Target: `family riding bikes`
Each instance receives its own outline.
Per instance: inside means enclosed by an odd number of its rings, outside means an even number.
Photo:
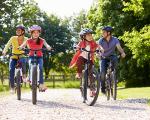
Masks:
[[[114,76],[115,74],[116,76],[118,59],[115,51],[116,47],[121,54],[121,57],[124,58],[125,54],[122,48],[118,39],[112,35],[113,28],[109,26],[107,26],[102,29],[102,38],[100,38],[98,42],[95,42],[92,35],[94,32],[90,29],[84,29],[79,33],[81,40],[76,47],[76,51],[77,51],[73,57],[70,64],[70,68],[76,66],[77,70],[76,78],[81,79],[80,89],[83,98],[83,102],[87,103],[89,105],[94,105],[98,97],[100,86],[101,88],[101,93],[106,94],[108,90],[108,85],[106,81],[107,69],[109,64],[107,63],[112,63],[112,71],[116,70]],[[41,26],[35,25],[31,26],[29,31],[31,36],[30,38],[25,37],[25,27],[21,25],[20,25],[16,27],[16,36],[11,37],[7,44],[6,45],[3,51],[3,56],[7,56],[6,55],[7,52],[10,47],[12,48],[12,53],[10,58],[9,67],[10,77],[9,75],[10,83],[10,92],[14,94],[16,87],[17,89],[17,95],[19,100],[21,96],[20,85],[23,82],[31,81],[30,82],[32,90],[32,96],[33,104],[36,104],[36,95],[37,87],[39,87],[39,91],[43,92],[47,89],[45,85],[44,86],[43,71],[43,51],[44,51],[43,47],[44,45],[49,52],[52,49],[43,38],[40,37],[41,30]],[[100,73],[96,69],[94,65],[94,63],[95,53],[99,55],[100,61]],[[27,78],[26,68],[26,64],[29,63],[29,74]],[[26,52],[29,51],[28,56],[28,63],[27,61]]]
[[[108,96],[109,101],[110,93],[115,100],[116,99],[117,81],[117,71],[118,57],[115,51],[116,49],[120,52],[120,56],[123,58],[126,56],[124,51],[122,48],[118,39],[112,35],[113,28],[109,26],[107,26],[102,28],[102,38],[99,39],[98,42],[95,42],[92,35],[93,31],[90,29],[83,29],[79,34],[81,39],[77,46],[75,48],[77,52],[75,54],[72,59],[70,64],[70,68],[76,66],[77,70],[76,78],[80,79],[81,81],[80,87],[82,96],[83,98],[83,102],[88,104],[89,106],[94,105],[98,97],[100,87],[102,93]],[[95,51],[98,56],[99,56],[99,60],[100,72],[99,71],[95,69],[94,62],[94,55]]]
[[[12,53],[10,59],[9,65],[9,69],[10,77],[9,75],[10,83],[10,93],[15,93],[15,89],[17,88],[18,100],[19,98],[20,100],[20,92],[18,89],[18,88],[20,89],[18,82],[22,83],[23,81],[25,82],[30,81],[31,87],[32,85],[33,99],[34,97],[33,103],[36,103],[36,91],[37,86],[39,87],[39,91],[43,92],[47,89],[45,85],[44,86],[43,71],[43,49],[44,51],[43,47],[44,45],[49,52],[52,49],[43,38],[40,37],[41,29],[41,27],[37,25],[35,25],[31,26],[29,31],[31,36],[31,38],[27,39],[29,38],[25,37],[25,27],[21,25],[18,25],[16,28],[16,36],[11,37],[7,44],[6,44],[4,49],[3,52],[3,56],[6,56],[7,52],[10,47],[12,48]],[[27,78],[26,70],[27,58],[25,54],[27,50],[29,51],[28,55],[29,71],[29,75]],[[39,86],[37,82],[36,88],[34,87],[33,82],[36,80],[33,80],[33,76],[36,77],[36,78],[39,83]],[[19,76],[15,74],[19,73],[17,71],[19,67],[19,72],[20,78],[16,77]],[[34,71],[37,71],[36,74],[37,75],[35,75]],[[35,88],[34,92],[33,89],[33,88]],[[25,48],[27,45],[27,49]],[[35,69],[35,65],[36,66],[36,70]],[[17,83],[17,87],[16,86]]]

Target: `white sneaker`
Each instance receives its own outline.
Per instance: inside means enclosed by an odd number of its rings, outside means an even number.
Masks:
[[[11,88],[10,90],[10,94],[15,94],[15,92],[14,88]]]

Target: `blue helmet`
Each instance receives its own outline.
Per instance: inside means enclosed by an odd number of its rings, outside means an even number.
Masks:
[[[110,26],[106,26],[101,29],[104,30],[108,32],[112,32],[113,30],[114,29]]]
[[[85,37],[85,35],[90,33],[93,34],[94,33],[93,30],[89,29],[90,28],[86,28],[82,30],[81,31],[79,34],[82,39],[84,35]]]

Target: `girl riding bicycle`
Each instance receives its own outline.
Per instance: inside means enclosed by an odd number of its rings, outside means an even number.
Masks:
[[[93,31],[90,29],[84,29],[79,33],[81,40],[76,47],[79,48],[84,48],[89,51],[91,51],[91,52],[96,50],[98,48],[102,50],[103,52],[103,48],[99,45],[93,40],[93,35],[92,37]],[[82,77],[82,71],[84,66],[87,61],[88,57],[87,55],[88,53],[84,51],[82,52],[79,50],[78,50],[75,55],[74,55],[70,64],[70,68],[74,67],[75,66],[77,67],[77,71],[76,78],[81,79]],[[95,86],[93,85],[92,85],[92,81],[93,83],[92,78],[93,78],[92,73],[92,66],[94,62],[94,53],[91,53],[90,60],[89,73],[90,83],[91,85],[89,86]],[[95,90],[94,89],[93,87],[89,88],[91,89],[91,96],[93,95]]]
[[[41,28],[41,27],[37,25],[34,25],[30,27],[30,30],[31,38],[24,42],[20,47],[20,49],[21,49],[27,46],[28,48],[33,50],[38,49],[42,49],[44,45],[48,50],[51,50],[51,48],[43,38],[40,38]],[[47,89],[45,85],[44,86],[43,73],[43,54],[41,50],[39,51],[37,51],[37,61],[39,65],[40,73],[40,80],[38,81],[39,83],[39,88],[41,91],[45,91]],[[31,64],[31,62],[34,58],[33,57],[34,53],[35,52],[31,51],[29,53],[29,68]]]

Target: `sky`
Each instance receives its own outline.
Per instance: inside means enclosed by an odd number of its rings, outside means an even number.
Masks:
[[[91,6],[93,2],[93,0],[36,0],[36,1],[41,9],[45,11],[49,14],[53,13],[54,14],[58,16],[63,18],[64,17],[68,17],[72,15],[74,14],[72,13],[78,13],[83,9],[87,10],[90,9]]]

